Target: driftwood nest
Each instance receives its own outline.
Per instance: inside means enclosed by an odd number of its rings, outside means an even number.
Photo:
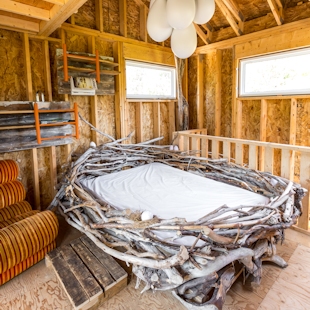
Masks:
[[[158,290],[175,289],[175,293],[185,301],[197,306],[214,305],[221,309],[227,292],[237,277],[242,273],[247,281],[258,285],[262,277],[262,261],[270,261],[284,267],[288,264],[276,254],[276,243],[284,240],[284,230],[295,224],[302,211],[301,200],[306,192],[300,185],[280,177],[231,164],[222,159],[214,160],[199,157],[194,151],[187,152],[171,151],[169,147],[152,145],[158,139],[138,144],[122,144],[123,140],[116,141],[111,137],[112,141],[97,147],[90,148],[73,163],[67,175],[49,209],[57,207],[68,223],[87,235],[99,247],[108,254],[131,265],[133,272],[137,277],[137,289],[141,280],[146,284],[143,292],[149,289]],[[265,205],[255,205],[245,210],[243,206],[230,208],[224,205],[191,223],[182,218],[162,219],[155,217],[151,220],[141,221],[140,213],[129,210],[118,210],[106,203],[100,203],[84,190],[80,183],[83,178],[91,178],[154,162],[159,162],[209,178],[243,188],[269,197],[270,201]],[[179,238],[186,236],[194,236],[196,241],[189,247],[177,245],[170,241],[160,239],[154,231],[174,231]],[[203,246],[196,246],[198,240],[203,241]]]

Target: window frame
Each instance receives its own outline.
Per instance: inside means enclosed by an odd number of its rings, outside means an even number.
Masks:
[[[283,96],[296,95],[310,95],[310,82],[309,84],[309,88],[305,89],[293,90],[287,90],[267,91],[256,93],[258,92],[245,92],[245,83],[246,79],[245,68],[247,64],[256,62],[262,59],[272,60],[273,59],[279,59],[279,54],[284,56],[280,58],[285,58],[286,55],[291,54],[292,56],[297,55],[301,55],[310,54],[310,46],[305,48],[296,49],[294,50],[282,51],[270,54],[267,54],[239,59],[238,80],[238,97],[242,98],[243,97],[257,97],[278,96],[285,95]]]
[[[143,94],[133,95],[128,95],[127,88],[126,86],[126,99],[132,100],[131,99],[143,100],[143,99],[156,101],[157,99],[163,100],[167,99],[168,100],[174,100],[177,98],[177,94],[176,73],[176,68],[173,66],[164,65],[152,63],[145,62],[141,61],[125,59],[125,67],[127,70],[127,64],[137,66],[135,67],[150,68],[155,68],[160,69],[171,72],[171,92],[172,96],[160,95],[147,95]],[[127,82],[127,71],[126,73],[126,84]]]

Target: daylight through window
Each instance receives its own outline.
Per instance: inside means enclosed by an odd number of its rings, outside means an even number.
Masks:
[[[166,66],[155,65],[151,64],[133,61],[126,61],[126,78],[127,98],[140,99],[176,99],[176,87],[175,68]]]
[[[278,53],[270,55],[250,58],[241,60],[240,63],[239,88],[239,96],[257,96],[301,94],[310,94],[310,48]]]

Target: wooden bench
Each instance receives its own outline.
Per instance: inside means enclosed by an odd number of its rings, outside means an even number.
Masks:
[[[47,267],[53,268],[58,278],[62,284],[74,308],[83,310],[90,309],[94,309],[104,301],[110,298],[127,286],[127,274],[123,268],[110,256],[97,247],[87,236],[83,236],[78,239],[71,241],[69,245],[63,245],[47,254],[45,261]]]

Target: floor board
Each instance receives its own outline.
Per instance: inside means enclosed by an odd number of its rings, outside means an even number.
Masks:
[[[229,292],[223,309],[227,310],[303,310],[310,309],[310,269],[310,237],[289,229],[286,233],[286,240],[283,245],[278,245],[278,252],[289,264],[288,268],[283,269],[271,264],[264,264],[262,282],[260,287],[250,290],[242,285],[242,279],[238,280]],[[51,310],[57,309],[72,310],[71,305],[53,271],[45,267],[44,260],[24,272],[4,285],[0,287],[0,310],[30,309]],[[154,292],[149,291],[141,295],[142,285],[135,291],[135,279],[122,291],[103,304],[97,309],[122,310],[181,310],[186,309],[168,292]]]

